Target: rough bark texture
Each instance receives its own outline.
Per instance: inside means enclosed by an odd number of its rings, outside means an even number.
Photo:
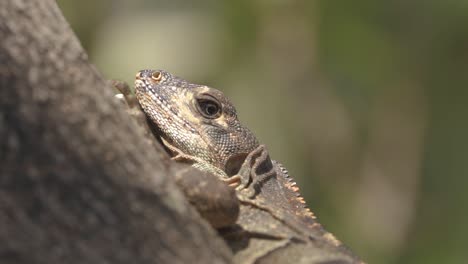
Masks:
[[[85,53],[53,0],[1,0],[0,5],[0,215],[0,263],[189,263],[195,260],[202,263],[228,263],[232,256],[224,243],[185,201],[170,178],[172,168],[158,146],[152,148],[143,131],[112,97],[112,88],[90,64]]]

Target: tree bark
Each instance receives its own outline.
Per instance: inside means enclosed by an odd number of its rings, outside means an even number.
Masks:
[[[174,169],[159,146],[153,146],[145,137],[145,133],[113,98],[112,89],[99,73],[89,62],[86,54],[53,0],[1,0],[0,5],[0,214],[0,263],[187,263],[196,261],[202,263],[230,263],[231,253],[224,243],[187,203],[170,178]]]

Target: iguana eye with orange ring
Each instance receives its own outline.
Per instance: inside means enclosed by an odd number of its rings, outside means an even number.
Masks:
[[[151,74],[151,78],[155,81],[159,82],[162,78],[162,76],[161,72],[157,71],[156,71]]]
[[[218,118],[221,114],[221,105],[215,99],[210,96],[204,96],[197,99],[196,104],[197,108],[201,115],[205,117],[205,118],[212,119]]]

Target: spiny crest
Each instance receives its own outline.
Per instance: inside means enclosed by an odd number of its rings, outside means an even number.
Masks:
[[[280,163],[276,161],[273,161],[275,166],[277,166],[281,172],[281,176],[285,179],[284,183],[285,187],[289,190],[295,195],[293,203],[294,202],[296,202],[296,206],[297,206],[303,210],[304,215],[313,218],[311,219],[316,219],[316,217],[312,211],[308,207],[303,197],[300,193],[300,190],[293,178],[289,175],[288,170]]]

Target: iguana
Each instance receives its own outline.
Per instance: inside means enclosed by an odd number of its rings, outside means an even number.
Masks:
[[[239,122],[235,107],[219,90],[203,85],[194,84],[162,70],[143,70],[136,73],[135,88],[136,99],[146,115],[155,134],[167,149],[173,160],[190,164],[195,168],[206,173],[202,179],[190,177],[190,173],[178,177],[177,181],[188,198],[213,227],[217,228],[233,251],[236,263],[362,263],[362,261],[350,251],[338,240],[321,226],[314,215],[307,207],[295,183],[281,164],[271,159],[265,146],[260,144],[253,133]],[[128,89],[121,89],[125,95],[129,95]]]

